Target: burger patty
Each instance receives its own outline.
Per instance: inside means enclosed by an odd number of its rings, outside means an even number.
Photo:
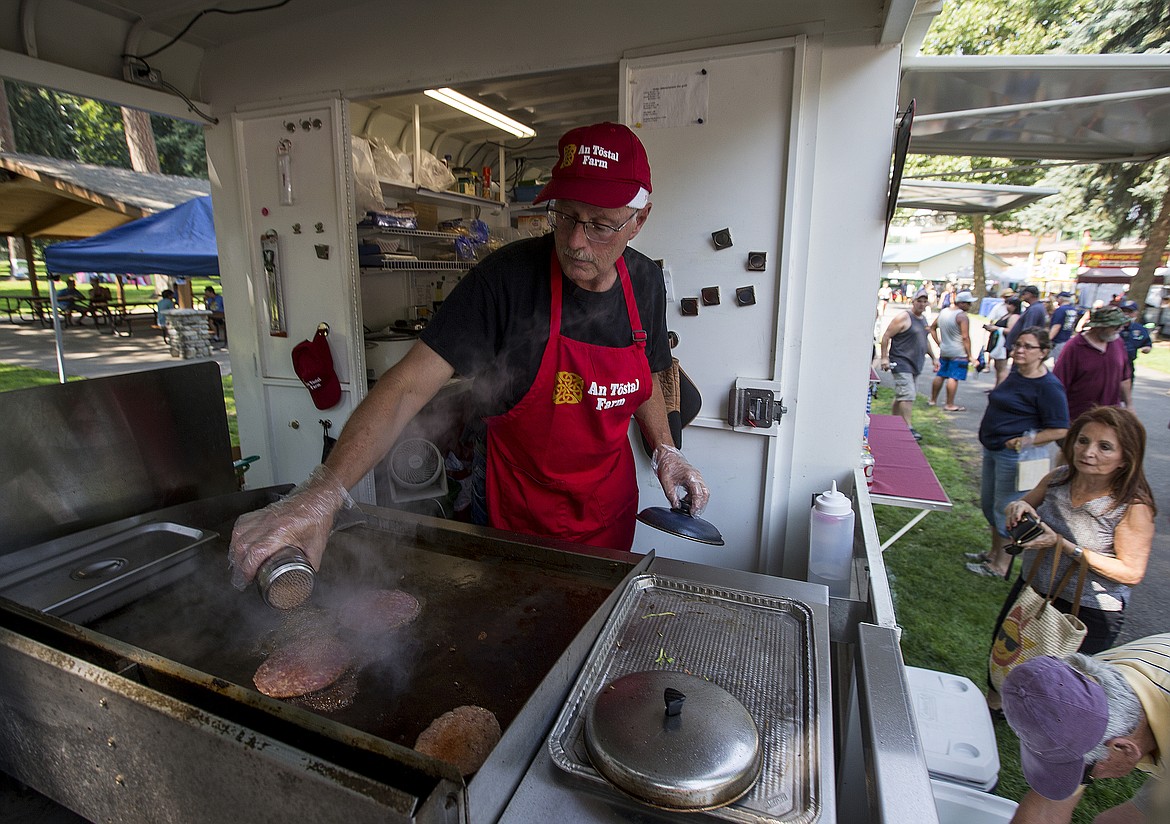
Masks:
[[[256,688],[264,694],[278,698],[287,698],[304,695],[324,689],[338,679],[351,664],[351,655],[345,646],[331,639],[327,640],[318,638],[303,644],[285,646],[273,652],[258,668],[253,679]]]
[[[341,626],[351,631],[363,634],[379,634],[399,627],[412,621],[418,616],[420,609],[419,602],[410,594],[401,590],[369,590],[353,596],[341,609],[339,619]]]
[[[495,715],[488,710],[477,706],[462,706],[444,714],[432,722],[419,736],[414,747],[416,751],[456,766],[464,776],[470,775],[479,769],[501,738],[501,730]]]

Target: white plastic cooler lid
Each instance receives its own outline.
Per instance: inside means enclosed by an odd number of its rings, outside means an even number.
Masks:
[[[995,788],[1000,767],[993,725],[983,693],[970,679],[961,676],[907,666],[906,670],[917,723],[922,740],[929,772],[935,778],[985,791]]]

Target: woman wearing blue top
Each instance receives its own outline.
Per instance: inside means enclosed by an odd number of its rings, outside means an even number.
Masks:
[[[991,530],[991,551],[973,555],[966,567],[975,574],[1005,578],[1009,572],[1011,557],[1003,550],[1008,541],[1005,508],[1009,503],[1022,497],[1028,490],[1018,490],[1018,468],[1021,449],[1057,441],[1066,435],[1069,424],[1068,403],[1063,385],[1044,365],[1051,348],[1047,329],[1031,326],[1020,333],[1009,353],[1014,367],[1005,379],[991,391],[979,431],[979,439],[983,447],[981,498],[982,510]]]

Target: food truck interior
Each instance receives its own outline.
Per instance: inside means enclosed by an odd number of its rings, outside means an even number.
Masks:
[[[938,820],[867,486],[857,467],[867,407],[874,303],[889,200],[895,125],[918,81],[920,133],[933,150],[997,154],[993,140],[1011,134],[1018,155],[1130,157],[1167,150],[1156,90],[1170,87],[1165,56],[1063,64],[1073,75],[1095,77],[1102,98],[1134,97],[1116,116],[1139,122],[1111,145],[1079,139],[1099,117],[1063,106],[1061,128],[1029,130],[1006,86],[1046,89],[1042,67],[1021,61],[982,83],[945,84],[971,66],[932,67],[914,55],[939,3],[908,0],[709,4],[695,0],[554,7],[531,0],[503,4],[291,0],[258,8],[232,0],[214,10],[153,0],[0,0],[0,75],[204,124],[242,450],[261,455],[242,494],[219,489],[214,466],[177,490],[168,475],[141,474],[142,494],[110,502],[104,485],[66,486],[53,448],[29,460],[26,475],[42,483],[36,501],[73,530],[9,532],[0,560],[0,768],[12,778],[89,820],[232,821],[244,808],[260,819],[490,822],[679,820],[677,788],[647,804],[645,788],[611,781],[591,718],[601,690],[645,671],[709,679],[723,709],[741,707],[762,734],[734,792],[681,820],[896,822]],[[683,446],[714,492],[706,517],[726,539],[721,548],[639,526],[632,553],[604,552],[458,523],[439,507],[445,471],[406,483],[390,458],[352,490],[359,509],[333,537],[311,601],[315,623],[335,626],[356,586],[403,589],[419,602],[418,619],[380,644],[359,643],[340,689],[314,705],[277,699],[254,690],[253,675],[285,627],[255,591],[231,590],[222,564],[233,518],[279,496],[321,461],[323,418],[337,431],[473,261],[490,248],[543,227],[530,199],[556,159],[556,140],[567,128],[604,119],[637,126],[654,168],[653,215],[634,245],[663,264],[675,351],[699,398]],[[813,496],[836,482],[856,513],[847,594],[833,597],[809,579],[809,511]],[[444,710],[473,703],[493,710],[502,736],[473,776],[412,748],[419,731]],[[326,327],[341,400],[320,410],[294,370],[292,347]],[[464,387],[454,381],[404,436],[434,448],[405,462],[446,461]],[[108,443],[103,421],[125,421],[136,390],[115,387],[86,399],[88,450]],[[509,133],[434,99],[444,89],[460,91],[536,132]],[[77,391],[69,385],[44,389],[43,408],[76,415]],[[661,493],[636,442],[642,506],[661,504]],[[157,438],[175,412],[166,405],[125,437]],[[1006,108],[992,129],[980,128],[975,88]],[[378,222],[408,208],[418,225],[404,233]],[[188,437],[222,424],[215,415],[183,426]],[[428,171],[450,183],[426,186]]]

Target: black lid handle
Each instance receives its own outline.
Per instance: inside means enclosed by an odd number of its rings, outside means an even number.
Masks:
[[[671,717],[680,715],[686,696],[681,692],[673,688],[668,687],[664,691],[664,698],[666,715]]]

